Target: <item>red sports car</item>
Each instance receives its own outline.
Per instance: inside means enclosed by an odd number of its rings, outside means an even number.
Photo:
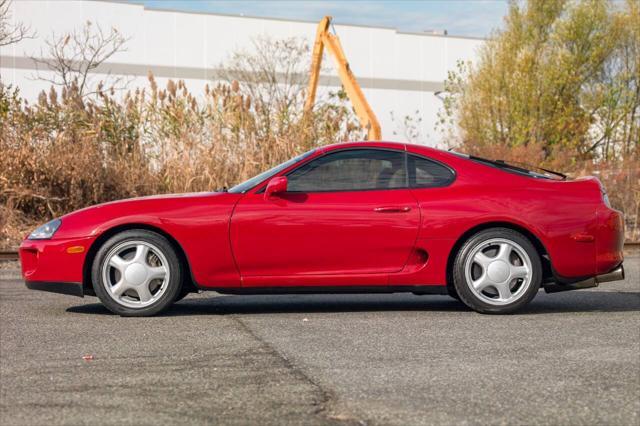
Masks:
[[[146,316],[159,313],[190,292],[209,290],[231,294],[410,292],[417,294],[448,294],[481,313],[511,313],[528,303],[542,286],[549,292],[591,287],[601,282],[623,279],[623,219],[621,213],[611,208],[602,184],[594,177],[573,180],[551,170],[534,171],[510,164],[415,145],[379,142],[353,142],[318,148],[290,160],[224,192],[156,196],[111,202],[77,211],[38,227],[20,246],[21,267],[27,288],[77,295],[95,295],[114,313],[129,316]]]

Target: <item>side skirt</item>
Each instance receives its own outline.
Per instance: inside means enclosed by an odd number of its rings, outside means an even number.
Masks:
[[[215,291],[222,294],[249,295],[284,294],[353,294],[376,293],[388,294],[391,293],[413,293],[417,295],[448,295],[447,289],[445,285],[437,285],[421,286],[412,285],[408,286],[353,286],[317,287],[262,287],[240,288],[206,288],[200,287],[200,290],[207,291]]]

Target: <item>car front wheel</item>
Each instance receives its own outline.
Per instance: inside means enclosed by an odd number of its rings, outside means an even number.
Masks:
[[[542,268],[540,258],[533,244],[523,235],[513,230],[505,228],[493,228],[479,232],[466,241],[456,256],[453,273],[455,289],[461,300],[468,306],[481,313],[511,313],[530,302],[539,290],[542,279]]]
[[[123,316],[149,316],[159,313],[171,305],[181,292],[181,271],[180,262],[173,248],[166,238],[154,232],[143,230],[128,230],[115,235],[105,242],[98,251],[94,260],[92,270],[92,281],[95,292],[101,301],[110,311]]]

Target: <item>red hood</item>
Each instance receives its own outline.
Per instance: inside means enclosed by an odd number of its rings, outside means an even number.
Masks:
[[[178,200],[186,198],[201,197],[214,197],[225,193],[221,192],[193,192],[191,193],[161,194],[129,198],[111,201],[106,202],[85,207],[69,213],[60,218],[64,218],[91,210],[100,208],[124,205],[129,206],[140,202],[144,202],[152,200]]]
[[[205,211],[215,205],[228,204],[234,204],[242,195],[223,192],[201,192],[199,193],[169,194],[140,197],[114,201],[88,207],[72,212],[61,217],[62,223],[54,238],[63,238],[95,235],[111,227],[127,223],[137,223],[157,226],[168,220],[192,215],[194,211]]]

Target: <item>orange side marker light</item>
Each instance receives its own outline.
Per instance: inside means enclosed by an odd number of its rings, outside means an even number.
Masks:
[[[82,246],[70,246],[72,247],[68,247],[66,251],[70,254],[83,253],[85,250],[86,249]]]

